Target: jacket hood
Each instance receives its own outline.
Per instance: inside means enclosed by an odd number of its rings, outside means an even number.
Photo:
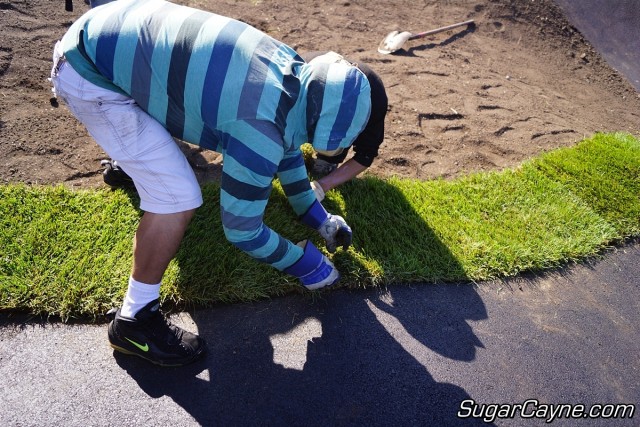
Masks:
[[[341,56],[331,52],[332,55],[325,55],[303,65],[300,74],[302,86],[306,89],[306,116],[308,140],[316,150],[325,151],[333,151],[350,147],[356,138],[364,129],[368,121],[371,108],[371,92],[369,83],[366,77],[357,67],[344,60]]]

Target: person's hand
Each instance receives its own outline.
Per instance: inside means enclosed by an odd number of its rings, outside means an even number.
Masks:
[[[341,216],[329,214],[319,201],[316,200],[301,218],[302,223],[317,230],[325,240],[328,251],[334,253],[338,246],[342,246],[346,251],[351,243],[352,239],[352,230]]]
[[[316,181],[312,181],[310,184],[316,196],[316,198],[319,202],[323,201],[325,197],[325,193],[324,190],[320,184]]]
[[[318,230],[321,235],[325,240],[327,249],[329,252],[334,253],[338,246],[342,246],[343,250],[347,250],[352,241],[352,230],[346,222],[341,216],[329,214],[329,217],[323,223]]]
[[[340,274],[331,261],[323,254],[310,242],[306,240],[296,244],[304,249],[303,255],[297,262],[284,270],[285,272],[299,278],[305,288],[311,290],[315,290],[330,286],[336,283],[340,278]]]
[[[325,160],[316,158],[313,163],[311,170],[311,173],[314,177],[319,178],[323,177],[333,172],[337,168],[337,164],[329,162]]]

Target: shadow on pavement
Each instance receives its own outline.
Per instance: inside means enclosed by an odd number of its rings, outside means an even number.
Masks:
[[[296,295],[260,302],[195,311],[192,316],[200,335],[208,341],[209,353],[206,359],[188,367],[172,369],[155,368],[140,360],[116,354],[117,363],[136,381],[144,392],[154,398],[169,396],[201,425],[438,425],[487,425],[478,419],[458,419],[456,415],[462,401],[471,398],[465,390],[454,384],[438,382],[429,372],[430,363],[442,363],[442,358],[463,361],[474,361],[477,347],[483,346],[466,321],[487,319],[487,313],[483,302],[474,287],[465,285],[422,285],[420,292],[409,286],[398,286],[385,291],[357,291],[337,290],[321,293],[315,298]],[[425,223],[415,248],[389,247],[382,249],[368,238],[358,238],[354,244],[384,266],[386,257],[394,257],[399,252],[420,250],[419,257],[429,270],[433,254],[437,253],[447,268],[460,268],[456,260]],[[394,200],[392,212],[372,212],[352,198],[366,187],[357,186],[347,193],[346,206],[349,215],[363,221],[376,219],[366,215],[416,215],[401,193],[384,194]],[[407,238],[391,239],[396,242],[406,242]],[[393,267],[398,261],[394,259],[388,263]]]
[[[302,297],[296,296],[265,302],[193,312],[192,316],[209,347],[207,358],[188,367],[171,369],[156,368],[141,360],[116,354],[116,360],[150,397],[169,396],[199,423],[203,425],[396,425],[486,425],[479,420],[463,420],[455,417],[462,401],[473,398],[460,387],[436,381],[429,372],[429,361],[436,363],[437,354],[455,360],[470,361],[474,359],[476,346],[482,346],[466,321],[487,318],[483,303],[472,286],[427,285],[427,292],[418,292],[409,287],[395,287],[386,293],[337,291],[314,303]]]

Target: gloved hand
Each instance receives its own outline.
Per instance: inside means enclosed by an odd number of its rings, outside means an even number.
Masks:
[[[330,253],[334,253],[338,246],[342,246],[343,250],[347,250],[352,241],[352,230],[341,216],[337,215],[332,215],[330,214],[328,219],[324,222],[318,230],[321,235],[325,240],[327,249]]]
[[[316,200],[302,217],[301,220],[304,224],[316,229],[326,241],[326,246],[329,252],[334,253],[339,245],[345,250],[348,249],[352,241],[352,230],[341,216],[329,214],[324,208],[320,202]]]
[[[322,187],[318,182],[314,181],[313,180],[310,184],[316,196],[316,199],[320,202],[322,202],[325,197],[325,193],[323,188]]]
[[[314,177],[319,178],[326,176],[332,172],[336,169],[338,165],[334,163],[329,162],[325,160],[316,158],[311,169],[311,173]]]
[[[286,273],[298,277],[306,288],[310,290],[314,290],[333,285],[339,280],[340,274],[331,261],[324,255],[310,242],[306,240],[298,243],[298,246],[302,247],[304,251],[302,257],[295,263],[283,271]]]

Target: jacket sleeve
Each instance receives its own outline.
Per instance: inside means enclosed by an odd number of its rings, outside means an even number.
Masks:
[[[222,133],[223,161],[220,202],[223,228],[226,238],[237,247],[258,261],[269,264],[281,271],[294,264],[303,254],[302,249],[269,228],[264,222],[264,214],[272,188],[272,182],[278,171],[284,152],[280,134],[272,123],[260,121],[243,121],[235,123]]]
[[[316,200],[315,194],[311,188],[303,156],[300,149],[296,149],[289,152],[284,153],[283,158],[278,167],[277,175],[290,204],[297,215],[300,216],[304,214]]]

